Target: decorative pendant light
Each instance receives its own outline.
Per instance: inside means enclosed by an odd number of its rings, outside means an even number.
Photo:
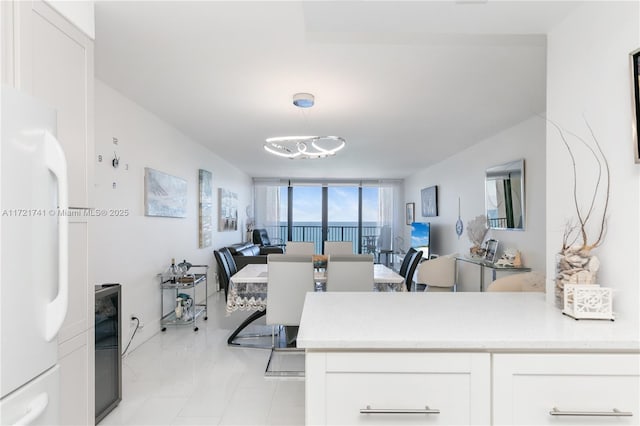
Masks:
[[[334,155],[346,145],[345,139],[339,136],[284,136],[265,139],[264,148],[267,152],[275,155],[291,159],[310,159],[325,158]],[[313,106],[315,101],[314,95],[307,93],[297,93],[293,95],[293,104],[299,108],[309,108]]]

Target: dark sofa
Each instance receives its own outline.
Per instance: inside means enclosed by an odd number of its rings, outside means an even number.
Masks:
[[[273,253],[283,253],[283,249],[279,247],[260,247],[250,242],[240,243],[227,246],[235,261],[238,270],[248,264],[253,264],[260,263],[267,264],[267,255]]]

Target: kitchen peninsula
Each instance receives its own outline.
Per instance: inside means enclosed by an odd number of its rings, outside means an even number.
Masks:
[[[306,299],[297,344],[306,351],[306,424],[424,424],[426,415],[430,424],[552,424],[561,416],[567,421],[585,421],[585,416],[592,416],[600,424],[637,424],[640,417],[640,335],[637,318],[619,318],[615,321],[576,320],[563,316],[557,308],[546,303],[543,294],[525,293],[309,293]]]

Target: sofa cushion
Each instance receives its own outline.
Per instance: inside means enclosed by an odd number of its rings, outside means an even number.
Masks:
[[[260,248],[249,241],[245,243],[238,243],[227,247],[233,256],[254,256],[260,254]]]
[[[272,246],[263,246],[259,248],[260,255],[277,254],[283,254],[284,252],[283,248],[282,247]]]

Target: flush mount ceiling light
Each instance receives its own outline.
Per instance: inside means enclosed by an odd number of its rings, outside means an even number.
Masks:
[[[291,159],[310,159],[325,158],[334,155],[346,145],[345,139],[339,136],[284,136],[265,139],[264,148],[267,152],[275,155]],[[293,95],[293,104],[297,107],[302,109],[314,106],[314,95],[307,93],[297,93]],[[305,122],[307,117],[305,116]]]
[[[307,93],[297,93],[293,95],[293,104],[298,107],[303,108],[308,108],[313,107],[315,98],[313,94]]]

